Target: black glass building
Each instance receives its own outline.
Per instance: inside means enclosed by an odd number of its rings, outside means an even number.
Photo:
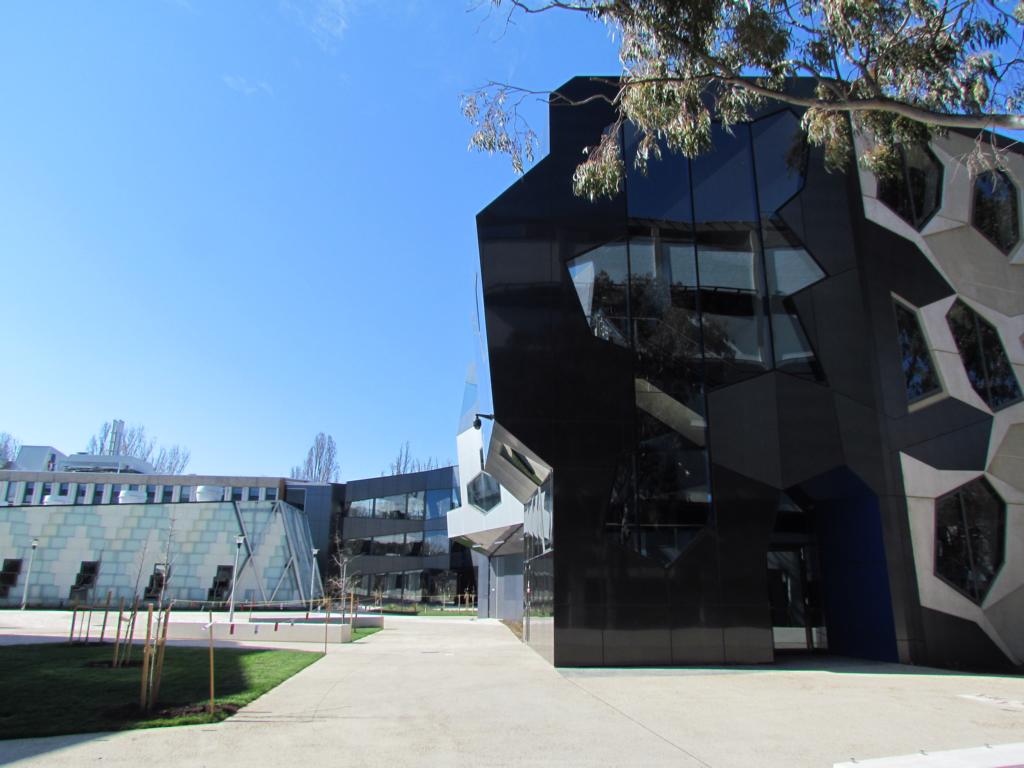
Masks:
[[[595,145],[614,117],[606,103],[593,101],[579,107],[551,106],[550,154],[477,216],[495,422],[486,469],[526,502],[526,632],[529,642],[557,665],[668,665],[770,662],[781,651],[824,651],[873,659],[957,667],[1013,669],[1022,663],[1024,644],[1011,636],[1024,622],[1024,564],[1004,555],[1007,540],[1024,536],[1022,480],[998,461],[1002,444],[1024,418],[1017,379],[1024,360],[1020,339],[1006,335],[1016,315],[1024,314],[1024,282],[1012,255],[1019,229],[1016,189],[948,174],[951,152],[909,147],[901,176],[877,182],[865,172],[826,173],[820,150],[806,146],[798,113],[775,104],[729,132],[713,128],[714,149],[691,161],[667,152],[643,174],[633,168],[636,138],[628,123],[620,136],[627,176],[617,197],[591,202],[573,196],[572,175],[584,147]],[[1006,271],[1009,296],[989,303],[969,271],[945,269],[942,259],[954,249]],[[557,90],[578,101],[603,86],[579,77]],[[951,184],[961,184],[966,207],[975,188],[977,215],[956,212]]]
[[[476,593],[475,574],[468,549],[448,539],[446,516],[449,510],[460,505],[457,467],[444,467],[426,471],[328,484],[289,482],[286,491],[288,501],[305,508],[319,553],[321,571],[325,579],[341,576],[342,565],[358,600],[396,606],[424,603],[450,602],[466,592]]]

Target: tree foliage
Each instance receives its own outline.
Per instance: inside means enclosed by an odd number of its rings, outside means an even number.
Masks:
[[[320,432],[315,437],[313,443],[309,449],[304,464],[292,467],[290,475],[292,479],[298,479],[323,483],[339,481],[340,468],[337,458],[336,444],[332,436]]]
[[[641,134],[635,163],[642,169],[651,157],[659,157],[662,146],[691,158],[710,149],[713,120],[727,128],[748,118],[752,111],[773,100],[805,109],[802,123],[811,143],[823,147],[829,167],[844,168],[852,154],[852,128],[869,138],[870,149],[860,157],[866,167],[885,174],[893,168],[899,144],[920,142],[945,129],[958,128],[981,132],[985,129],[1024,130],[1024,0],[597,0],[490,0],[493,7],[513,15],[563,11],[583,14],[610,27],[618,44],[622,70],[607,98],[616,109],[616,120],[597,145],[588,149],[574,176],[575,193],[592,199],[617,193],[624,173],[618,128],[628,119]],[[508,153],[518,173],[532,158],[537,139],[518,113],[524,99],[538,93],[507,84],[493,83],[463,98],[463,111],[475,129],[469,145],[477,150]],[[793,77],[809,77],[813,88],[801,93],[791,87]],[[555,92],[540,92],[553,103],[574,103]]]
[[[96,434],[91,437],[86,448],[87,453],[98,455],[123,455],[138,458],[152,465],[157,474],[182,474],[190,461],[190,449],[176,444],[157,447],[156,438],[148,437],[144,425],[134,425],[122,431],[119,439],[112,422],[104,422]]]

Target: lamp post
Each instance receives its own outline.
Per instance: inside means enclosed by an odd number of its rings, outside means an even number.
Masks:
[[[242,535],[235,536],[236,550],[232,578],[229,607],[229,623],[233,623],[235,593],[235,589],[237,581],[237,572],[240,549],[245,539]]]
[[[34,559],[34,554],[38,546],[38,539],[34,538],[32,541],[31,546],[30,558],[26,574],[25,582],[21,604],[21,610],[25,610],[27,605],[28,597],[28,592],[32,567]]]
[[[315,581],[315,577],[317,566],[316,560],[319,550],[316,548],[311,548],[312,559],[313,557],[311,568],[310,588],[309,593],[310,608],[312,611],[313,605],[313,593]]]

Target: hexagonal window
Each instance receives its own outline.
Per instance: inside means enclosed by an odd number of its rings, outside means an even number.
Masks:
[[[467,498],[470,504],[484,512],[488,512],[500,503],[501,497],[499,484],[494,478],[485,472],[481,472],[467,484]]]
[[[897,337],[901,354],[901,364],[904,376],[908,403],[912,404],[926,399],[942,391],[936,368],[922,330],[915,310],[901,301],[894,298],[893,303],[896,317]]]
[[[1019,224],[1018,191],[1008,175],[1002,171],[992,170],[979,173],[974,182],[972,213],[972,225],[1005,254],[1009,254],[1019,241]]]
[[[947,314],[947,320],[972,387],[991,409],[1000,410],[1023,400],[1021,388],[995,328],[962,301],[957,300]]]
[[[951,586],[979,605],[984,601],[1003,563],[1006,520],[1006,510],[1004,502],[985,478],[979,478],[936,500],[935,511],[936,544],[935,551],[935,573]]]
[[[943,175],[943,166],[926,146],[907,146],[899,148],[902,161],[900,170],[892,175],[878,178],[878,198],[912,226],[920,230],[940,207]]]

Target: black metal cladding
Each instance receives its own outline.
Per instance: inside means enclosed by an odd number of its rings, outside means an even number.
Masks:
[[[614,117],[606,104],[593,100],[580,108],[551,107],[551,153],[477,216],[494,407],[500,425],[552,466],[546,495],[549,533],[528,535],[526,577],[528,615],[553,618],[553,662],[559,665],[651,665],[770,661],[774,655],[773,615],[795,615],[770,602],[769,552],[778,564],[814,559],[815,611],[826,626],[830,651],[864,657],[918,661],[1000,657],[980,630],[954,652],[942,629],[956,623],[919,607],[898,453],[927,450],[933,465],[983,470],[984,452],[965,451],[961,434],[990,426],[991,416],[950,398],[910,411],[892,295],[920,307],[954,293],[913,243],[863,218],[857,174],[826,173],[821,153],[803,142],[796,113],[770,108],[730,133],[713,128],[714,150],[691,161],[667,153],[643,175],[631,166],[637,140],[627,125],[622,136],[628,177],[617,197],[590,202],[574,197],[570,179],[583,147],[594,145]],[[558,89],[570,99],[581,99],[606,86],[578,77]],[[543,518],[538,500],[527,520]]]

